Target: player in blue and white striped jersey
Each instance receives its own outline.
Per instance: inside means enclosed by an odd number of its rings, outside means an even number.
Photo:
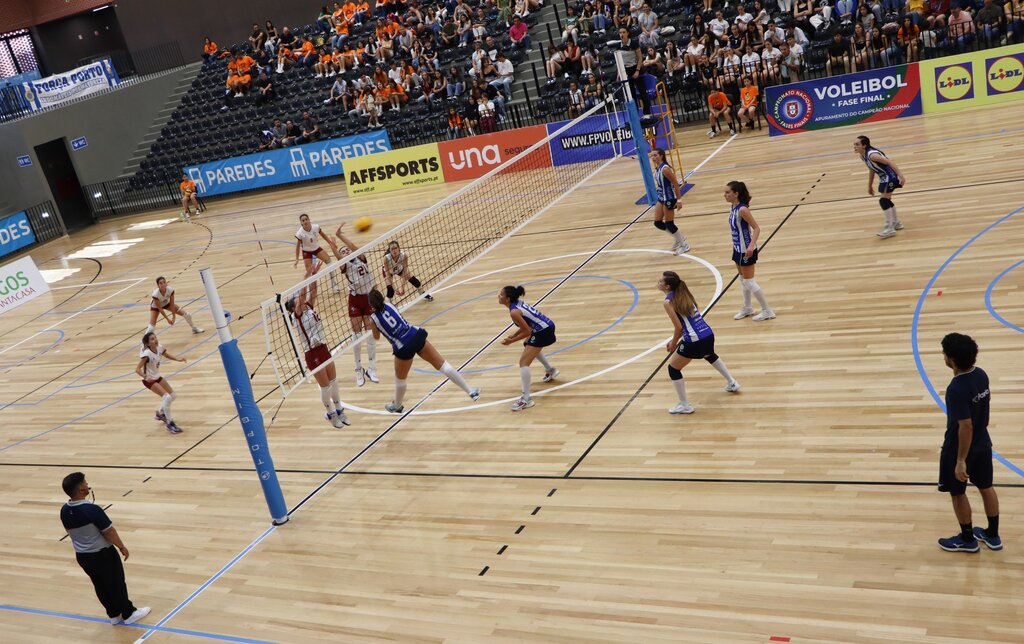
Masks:
[[[733,248],[732,259],[738,270],[743,298],[743,306],[733,319],[738,320],[751,316],[754,321],[770,320],[776,317],[774,310],[769,307],[763,291],[754,278],[756,264],[758,260],[758,241],[760,229],[749,208],[751,197],[745,183],[737,180],[727,183],[723,196],[731,206],[729,220]],[[760,312],[755,314],[751,304],[751,296],[757,299],[762,308]]]
[[[558,369],[553,366],[542,353],[543,348],[552,345],[556,342],[554,322],[534,307],[520,300],[525,293],[524,286],[505,286],[499,291],[498,300],[501,305],[507,307],[516,330],[512,335],[502,340],[502,344],[507,346],[524,339],[524,346],[519,362],[522,391],[521,398],[512,404],[511,411],[518,411],[535,406],[530,394],[531,376],[530,366],[535,358],[545,367],[544,383],[551,382],[559,375]]]
[[[374,338],[378,339],[383,335],[392,345],[395,358],[395,399],[384,408],[391,413],[402,413],[404,409],[403,401],[407,386],[406,380],[411,369],[414,357],[418,355],[462,389],[475,401],[480,397],[480,389],[470,387],[456,369],[447,362],[427,339],[427,331],[408,322],[395,307],[386,302],[385,296],[375,288],[369,292],[369,302],[373,312],[369,317]]]
[[[903,230],[904,226],[897,216],[895,205],[891,199],[893,193],[896,189],[904,187],[906,182],[905,177],[896,165],[880,150],[872,146],[869,138],[865,136],[858,136],[854,144],[854,150],[869,168],[868,185],[869,195],[875,195],[875,188],[873,182],[875,176],[880,177],[877,191],[880,197],[879,203],[885,217],[884,227],[877,233],[877,237],[886,238],[896,235],[896,231]]]
[[[673,168],[668,164],[665,149],[655,148],[650,151],[650,160],[654,168],[654,178],[658,201],[654,207],[654,225],[657,229],[666,231],[674,237],[673,252],[677,254],[681,254],[691,250],[683,234],[676,225],[674,221],[675,213],[682,188]]]
[[[663,305],[673,324],[673,336],[666,346],[666,352],[675,352],[669,363],[667,371],[678,396],[679,403],[668,410],[672,414],[694,414],[694,407],[688,402],[682,370],[692,359],[704,359],[728,381],[724,391],[734,393],[740,391],[740,384],[734,379],[723,361],[714,351],[714,333],[702,316],[696,304],[695,298],[676,272],[665,271],[657,284],[658,289],[666,294]]]

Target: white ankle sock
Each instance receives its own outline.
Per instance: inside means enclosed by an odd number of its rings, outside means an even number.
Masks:
[[[407,384],[406,380],[396,378],[395,383],[395,396],[394,401],[397,406],[402,406],[402,402],[404,398],[407,388]]]
[[[520,367],[520,373],[522,393],[522,397],[527,400],[530,399],[531,371],[529,366]]]
[[[685,383],[684,379],[682,378],[676,380],[672,380],[673,386],[675,387],[679,401],[679,402],[684,404],[688,404]]]
[[[471,390],[468,384],[457,370],[455,370],[446,360],[441,367],[441,372],[451,381],[462,389],[465,393],[469,394]]]
[[[321,400],[325,408],[330,412],[334,412],[335,408],[332,401],[331,396],[331,389],[329,385],[325,387],[320,387]]]
[[[336,378],[331,380],[329,384],[330,396],[336,408],[340,408],[341,406],[339,387]]]
[[[710,365],[717,370],[722,376],[726,378],[728,384],[734,381],[734,380],[724,362],[721,358],[720,358]]]
[[[551,364],[543,354],[541,353],[537,355],[537,360],[543,365],[545,369],[549,372],[553,370],[553,368]]]

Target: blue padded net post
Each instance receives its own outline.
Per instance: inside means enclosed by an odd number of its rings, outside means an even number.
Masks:
[[[635,101],[631,99],[625,101],[625,109],[636,148],[637,158],[645,188],[646,197],[648,205],[654,205],[657,201],[657,195],[654,178],[649,159],[650,148],[644,136],[644,132],[641,126],[639,112]]]
[[[263,491],[274,526],[281,525],[289,520],[287,508],[271,455],[261,412],[258,407],[254,397],[246,365],[236,340],[232,336],[216,288],[211,269],[203,268],[200,273],[220,341],[219,350],[238,415]]]

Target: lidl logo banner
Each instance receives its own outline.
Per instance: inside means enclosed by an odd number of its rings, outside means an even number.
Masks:
[[[948,65],[936,68],[935,73],[936,103],[940,103],[974,99],[973,64],[970,60],[963,63]]]
[[[1024,53],[1015,54],[988,58],[985,65],[988,89],[988,94],[1005,94],[1024,90]]]
[[[919,62],[922,84],[922,99],[926,113],[994,104],[1024,99],[1024,43]]]

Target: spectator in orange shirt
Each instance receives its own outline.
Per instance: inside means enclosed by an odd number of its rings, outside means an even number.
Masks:
[[[357,10],[356,4],[350,0],[342,8],[342,14],[341,18],[351,25],[352,24],[359,24],[355,22]]]
[[[321,46],[319,49],[318,61],[314,64],[315,78],[321,78],[336,75],[333,63],[333,55],[327,50],[326,46]]]
[[[294,65],[295,57],[289,48],[282,45],[278,49],[278,58],[277,73],[284,73],[286,67],[290,67]]]
[[[717,135],[717,121],[719,117],[725,116],[727,120],[731,134],[736,135],[735,123],[732,116],[731,109],[732,104],[727,95],[722,91],[720,87],[714,87],[710,92],[707,98],[707,102],[709,107],[709,120],[711,127],[708,133],[709,139]]]
[[[208,37],[204,38],[203,52],[202,57],[205,65],[210,64],[217,57],[218,48],[217,44]]]
[[[388,98],[394,110],[400,110],[402,105],[408,101],[408,96],[406,95],[402,86],[392,79],[393,80],[389,80],[388,89]]]
[[[195,183],[189,179],[187,175],[183,173],[181,182],[179,186],[182,197],[181,200],[182,208],[187,215],[191,216],[190,203],[195,206],[195,214],[200,213],[200,206],[197,200]]]
[[[457,112],[455,107],[449,107],[448,112],[448,139],[455,139],[462,135],[465,128],[465,120]]]
[[[356,4],[355,21],[356,24],[361,24],[369,19],[370,9],[368,0],[364,0]]]
[[[298,53],[297,62],[304,67],[311,68],[315,65],[318,59],[316,49],[312,42],[307,38],[304,38],[300,49]]]
[[[340,48],[349,37],[349,24],[343,19],[334,24],[335,34],[331,40],[332,47]]]
[[[743,86],[740,91],[741,104],[738,109],[738,113],[741,123],[749,128],[752,128],[758,105],[759,93],[757,86],[753,84],[751,77],[747,76],[743,78]]]

